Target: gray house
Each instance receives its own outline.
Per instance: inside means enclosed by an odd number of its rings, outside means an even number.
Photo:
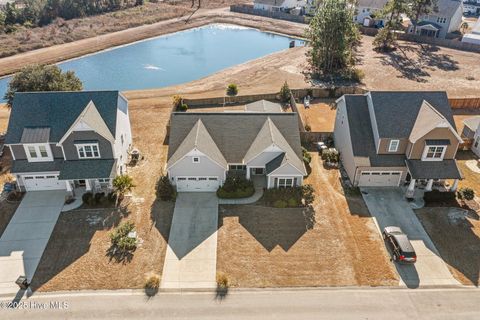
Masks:
[[[256,176],[263,180],[266,188],[298,186],[302,184],[306,171],[303,161],[298,124],[298,117],[297,113],[246,111],[245,112],[205,113],[173,113],[171,117],[171,123],[167,169],[168,175],[178,191],[191,192],[216,191],[218,187],[222,185],[228,173],[243,174],[248,180]],[[253,108],[258,111],[263,108]]]
[[[452,189],[455,190],[462,176],[455,160],[458,145],[463,141],[456,131],[451,109],[445,92],[386,92],[372,91],[363,95],[345,95],[338,99],[334,133],[335,144],[340,153],[343,165],[353,185],[358,186],[375,186],[379,187],[396,186],[407,182],[410,194],[417,185],[425,185],[427,190],[431,190],[434,182],[449,179],[455,179]]]
[[[463,2],[460,0],[438,0],[435,10],[433,10],[427,15],[421,16],[417,24],[417,28],[416,35],[445,39],[448,34],[459,30],[462,23],[463,11]],[[408,32],[413,33],[414,30],[413,25],[409,25]]]
[[[71,192],[78,188],[94,191],[110,187],[112,178],[125,172],[128,159],[128,151],[131,146],[132,140],[127,99],[117,91],[54,92],[17,93],[14,98],[5,144],[10,148],[13,158],[12,173],[16,176],[18,185],[23,191],[64,190]]]

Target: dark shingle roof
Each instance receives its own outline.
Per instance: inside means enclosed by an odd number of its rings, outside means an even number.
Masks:
[[[12,164],[11,173],[20,173],[37,172],[41,172],[60,171],[64,160],[59,158],[58,160],[43,162],[28,162],[28,160],[15,160]]]
[[[111,178],[115,176],[116,168],[116,160],[112,159],[95,159],[93,160],[88,160],[66,161],[63,162],[59,177],[60,180],[81,179],[106,178]]]
[[[451,160],[435,161],[410,160],[406,160],[406,164],[409,171],[413,179],[463,179],[462,175],[456,163],[456,160],[452,159]]]
[[[60,140],[91,100],[94,103],[99,112],[113,136],[115,136],[118,97],[119,91],[83,91],[81,92],[47,92],[19,93],[15,94],[5,144],[14,144],[20,142],[25,127],[50,127],[50,142],[57,142]]]
[[[168,160],[172,156],[194,126],[200,118],[207,129],[210,135],[228,163],[241,163],[244,157],[266,121],[269,117],[278,129],[298,157],[302,159],[300,136],[298,128],[298,115],[295,113],[247,113],[243,112],[239,113],[189,113],[182,112],[178,113],[172,113],[169,143]]]
[[[424,100],[431,104],[435,109],[443,115],[452,126],[456,130],[452,112],[446,92],[410,91],[391,92],[387,91],[370,91],[371,94],[378,131],[380,138],[408,138],[416,121],[418,114]]]
[[[371,166],[378,166],[393,167],[397,166],[404,167],[405,155],[377,155],[368,108],[367,99],[365,95],[344,95],[345,100],[350,131],[350,137],[354,156],[359,157],[368,157],[370,160]]]
[[[443,146],[450,145],[451,143],[449,139],[427,139],[426,141],[425,139],[425,144],[428,145],[438,145]]]
[[[286,154],[284,153],[283,153],[279,155],[266,164],[266,173],[269,174],[274,171],[281,166],[284,162],[286,158]]]

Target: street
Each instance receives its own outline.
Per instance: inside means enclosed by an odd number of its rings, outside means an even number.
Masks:
[[[150,299],[139,291],[86,292],[58,294],[36,295],[28,299],[23,298],[17,309],[8,309],[4,304],[12,299],[0,298],[0,319],[19,319],[27,316],[32,319],[145,319],[149,318],[164,319],[326,319],[453,319],[480,319],[480,290],[472,288],[420,289],[415,290],[407,289],[370,288],[366,289],[344,289],[326,288],[320,289],[232,291],[223,297],[211,292],[171,293],[161,293]]]

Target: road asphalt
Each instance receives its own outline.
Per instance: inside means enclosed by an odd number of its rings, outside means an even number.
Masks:
[[[391,320],[402,319],[476,319],[480,319],[480,290],[476,288],[414,289],[395,289],[379,288],[357,289],[333,289],[324,289],[272,290],[232,291],[225,294],[218,294],[211,292],[158,293],[154,298],[148,298],[140,291],[84,292],[65,294],[36,295],[21,300],[17,308],[7,308],[6,303],[13,300],[0,298],[0,319],[44,319],[223,319],[326,319],[330,320],[371,319]]]

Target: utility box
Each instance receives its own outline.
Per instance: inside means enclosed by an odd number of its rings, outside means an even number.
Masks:
[[[15,282],[20,288],[21,289],[26,290],[28,288],[29,284],[26,277],[24,276],[19,276],[17,280]]]

